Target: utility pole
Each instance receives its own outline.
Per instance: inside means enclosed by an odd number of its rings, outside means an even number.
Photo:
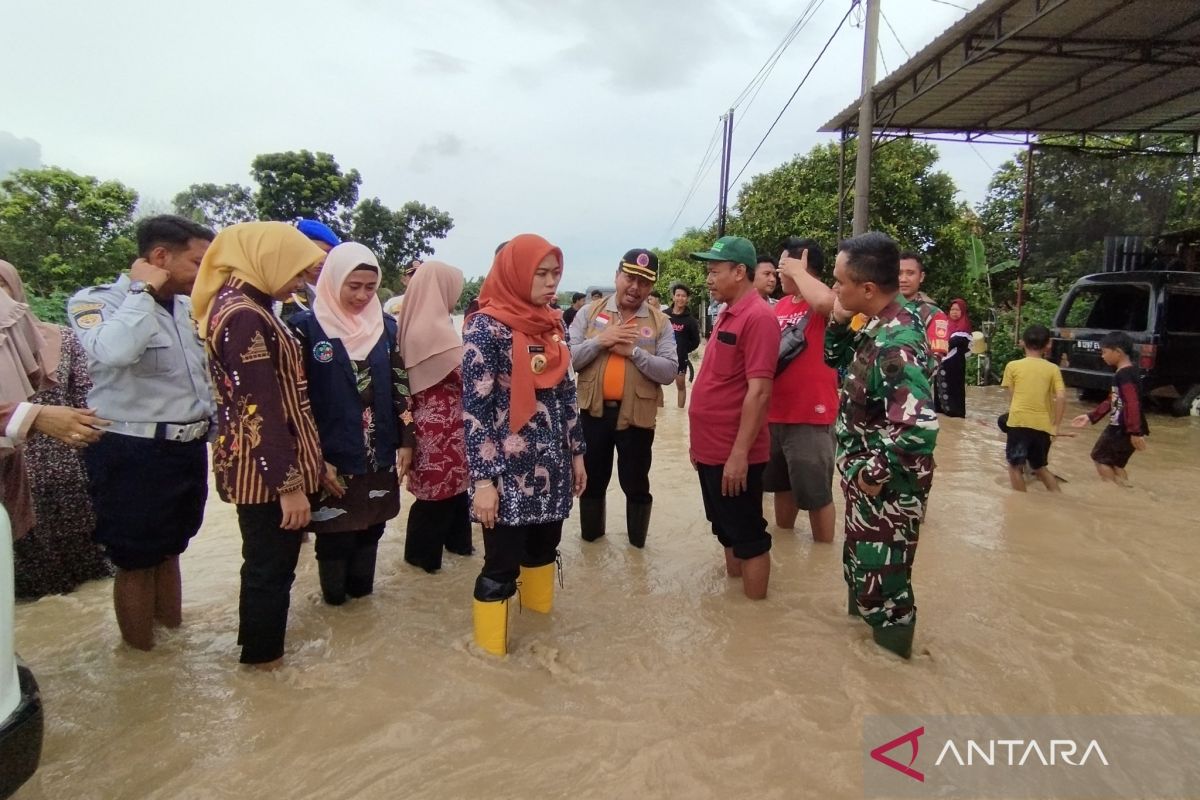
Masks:
[[[724,117],[724,124],[719,196],[717,222],[719,238],[725,235],[727,218],[728,194],[730,178],[730,168],[734,112],[732,107]]]
[[[866,232],[869,226],[869,203],[871,172],[871,155],[873,140],[873,87],[875,82],[876,58],[878,44],[879,0],[853,0],[865,4],[866,15],[861,94],[858,127],[858,142],[856,164],[855,191],[852,231],[856,235]]]

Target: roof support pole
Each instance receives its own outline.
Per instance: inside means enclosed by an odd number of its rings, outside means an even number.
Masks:
[[[1029,232],[1030,210],[1032,199],[1034,146],[1032,142],[1027,146],[1025,169],[1025,188],[1022,209],[1021,234],[1017,276],[1017,283],[1014,334],[1014,343],[1021,344],[1021,315],[1023,300],[1023,289],[1025,268],[1029,249]]]
[[[847,129],[843,126],[839,140],[838,199],[838,223],[837,234],[839,244],[845,237],[844,231],[846,190],[845,183]]]
[[[862,81],[858,125],[858,145],[856,161],[855,196],[852,225],[853,234],[857,235],[866,232],[869,226],[869,205],[871,162],[874,120],[873,88],[875,83],[876,55],[878,46],[879,0],[861,0],[865,4],[866,16]]]

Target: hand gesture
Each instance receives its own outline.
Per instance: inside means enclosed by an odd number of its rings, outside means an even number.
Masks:
[[[1130,441],[1136,451],[1145,451],[1147,444],[1144,437],[1140,435],[1136,436],[1130,436]]]
[[[593,339],[607,349],[613,349],[622,345],[628,345],[631,350],[638,337],[636,329],[632,326],[617,324],[610,324]]]
[[[495,528],[498,512],[498,493],[495,485],[490,482],[476,485],[472,502],[472,513],[485,529]]]
[[[320,483],[323,489],[331,495],[339,498],[344,496],[345,490],[338,478],[336,467],[328,462],[325,462],[323,472],[320,479]]]
[[[397,452],[397,461],[396,463],[398,475],[398,479],[402,481],[409,472],[412,464],[414,451],[412,447],[402,447]]]
[[[141,280],[152,286],[155,291],[160,290],[170,277],[170,273],[166,270],[156,266],[144,259],[138,258],[130,268],[129,276],[131,281]]]
[[[575,455],[572,459],[573,485],[573,495],[579,498],[586,489],[587,479],[583,455]]]
[[[75,448],[82,448],[99,440],[103,432],[100,428],[109,425],[111,421],[97,417],[95,409],[79,409],[61,406],[41,406],[32,424],[32,429],[40,433],[47,435]]]
[[[1071,427],[1078,428],[1086,427],[1091,422],[1087,414],[1082,414],[1073,418],[1071,422]]]
[[[302,489],[297,489],[286,493],[280,494],[279,501],[282,513],[282,519],[280,525],[281,529],[298,531],[308,526],[311,520],[311,511],[309,501]]]

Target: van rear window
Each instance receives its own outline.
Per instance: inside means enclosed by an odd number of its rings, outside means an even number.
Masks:
[[[1200,333],[1200,292],[1192,291],[1182,291],[1174,289],[1168,291],[1166,307],[1166,331],[1174,333]]]
[[[1150,296],[1149,286],[1132,284],[1098,285],[1080,287],[1070,297],[1068,303],[1059,316],[1058,327],[1103,329],[1127,331],[1145,331],[1148,327]]]

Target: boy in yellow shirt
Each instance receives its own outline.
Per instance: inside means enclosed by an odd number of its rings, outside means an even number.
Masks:
[[[1012,488],[1017,491],[1026,492],[1023,468],[1026,463],[1051,493],[1060,491],[1057,480],[1047,467],[1050,446],[1065,413],[1066,401],[1065,388],[1060,369],[1044,357],[1050,340],[1050,331],[1043,325],[1031,325],[1023,334],[1025,357],[1008,363],[1004,370],[1002,386],[1013,392],[1007,421],[1006,459]]]

